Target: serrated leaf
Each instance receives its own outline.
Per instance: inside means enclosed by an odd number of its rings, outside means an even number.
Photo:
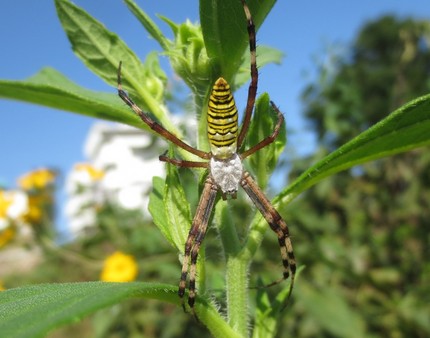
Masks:
[[[175,245],[180,252],[182,253],[191,223],[192,218],[191,215],[190,206],[186,198],[185,193],[180,181],[178,169],[175,165],[167,164],[166,177],[166,181],[164,193],[164,206],[167,217],[170,234]],[[172,150],[169,154],[173,154]]]
[[[65,31],[72,45],[73,50],[78,57],[86,64],[86,66],[110,85],[117,86],[117,77],[119,62],[123,62],[122,73],[122,82],[125,89],[131,90],[138,95],[138,100],[143,105],[143,110],[148,110],[167,128],[180,135],[179,131],[175,127],[171,122],[166,108],[161,101],[159,95],[154,95],[152,91],[152,86],[158,82],[166,82],[166,77],[159,66],[154,73],[152,70],[154,63],[150,61],[148,67],[143,64],[130,48],[115,34],[106,29],[104,25],[92,17],[81,8],[73,4],[67,0],[55,0],[58,16]],[[162,89],[163,85],[157,87]]]
[[[115,86],[117,82],[117,71],[120,60],[127,66],[123,68],[124,77],[124,85],[134,88],[139,92],[139,82],[143,81],[142,65],[139,59],[131,49],[115,34],[111,32],[101,23],[89,15],[86,11],[67,0],[55,0],[57,14],[72,46],[74,52],[86,65],[92,71],[99,76],[109,84]]]
[[[92,91],[79,86],[71,81],[61,73],[51,68],[44,68],[39,73],[24,81],[16,81],[0,80],[0,97],[32,103],[58,109],[77,113],[88,116],[123,123],[143,129],[148,129],[135,114],[132,113],[123,103],[116,94],[114,94]]]
[[[149,202],[148,209],[152,217],[155,224],[163,234],[168,241],[176,248],[175,242],[172,237],[171,233],[164,203],[165,195],[165,180],[159,177],[154,176],[152,182],[152,190],[149,197]]]

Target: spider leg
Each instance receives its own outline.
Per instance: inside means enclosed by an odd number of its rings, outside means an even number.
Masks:
[[[258,73],[256,57],[256,37],[255,26],[249,9],[247,5],[245,0],[241,0],[244,10],[247,22],[247,27],[249,39],[250,59],[250,67],[251,81],[248,90],[248,96],[246,108],[240,132],[237,143],[237,149],[240,149],[243,143],[245,137],[247,133],[251,119],[256,97],[257,92],[258,80]]]
[[[291,280],[289,298],[293,289],[296,269],[296,263],[294,255],[288,227],[286,223],[261,190],[248,172],[244,172],[241,182],[241,185],[262,215],[268,223],[271,229],[275,232],[278,237],[278,241],[280,248],[282,261],[284,269],[283,278],[268,285],[269,286],[274,285],[286,279],[291,275]]]
[[[210,153],[205,152],[194,148],[189,145],[181,140],[152,119],[139,108],[122,88],[121,79],[121,68],[122,62],[120,62],[118,68],[118,94],[123,101],[140,117],[143,122],[155,132],[176,145],[185,150],[201,158],[206,159],[210,159]]]
[[[272,143],[277,137],[280,131],[281,126],[284,120],[283,114],[280,111],[272,101],[271,100],[271,105],[277,114],[278,120],[271,135],[270,135],[246,151],[240,154],[240,156],[242,160],[247,157],[251,155],[262,148],[263,148]]]
[[[188,304],[192,310],[194,306],[196,293],[195,289],[196,273],[196,266],[199,250],[206,233],[209,219],[211,215],[214,205],[218,190],[218,189],[210,175],[206,179],[198,207],[197,208],[188,237],[185,244],[185,248],[180,281],[179,285],[178,294],[181,299],[183,308],[185,309],[183,301],[183,297],[185,293],[187,277],[189,267],[189,287]]]
[[[179,159],[171,158],[166,155],[167,151],[165,153],[159,156],[159,160],[163,162],[166,162],[174,165],[178,167],[193,168],[208,168],[209,166],[209,162],[200,162],[183,160]]]

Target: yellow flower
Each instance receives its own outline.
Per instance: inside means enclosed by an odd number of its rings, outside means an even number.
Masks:
[[[56,175],[54,171],[45,168],[41,168],[30,172],[24,175],[19,178],[18,183],[21,188],[25,190],[40,189],[46,188],[50,184],[54,182]]]
[[[104,174],[105,174],[104,171],[97,169],[91,165],[86,163],[79,163],[75,165],[75,169],[78,171],[81,171],[86,172],[93,181],[97,181],[103,178]]]
[[[133,281],[136,279],[138,272],[138,267],[135,259],[133,256],[124,254],[124,253],[118,251],[105,259],[103,270],[100,279],[107,282],[128,282]]]
[[[0,292],[3,291],[7,290],[6,289],[3,284],[1,280],[0,283]]]
[[[0,190],[0,231],[7,228],[11,222],[18,221],[28,210],[28,198],[27,194],[22,191],[14,190],[5,190],[7,191]]]
[[[8,210],[10,206],[13,202],[13,199],[8,196],[4,191],[0,190],[0,217],[1,219],[6,218],[8,214]]]
[[[7,244],[8,242],[12,240],[15,234],[15,230],[11,227],[10,226],[5,229],[1,230],[0,231],[0,248]],[[0,285],[0,291],[1,289],[1,283]]]
[[[41,222],[43,219],[44,215],[43,206],[38,199],[32,196],[29,199],[29,205],[27,213],[21,218],[27,223],[33,224],[37,224]]]

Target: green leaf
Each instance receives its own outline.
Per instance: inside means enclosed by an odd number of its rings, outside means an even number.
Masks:
[[[140,297],[160,300],[179,305],[179,300],[177,296],[177,288],[170,285],[142,283],[119,283],[90,282],[86,283],[54,284],[43,284],[8,290],[0,293],[0,332],[3,337],[43,337],[51,329],[67,324],[73,323],[93,312],[132,297]]]
[[[276,337],[278,326],[279,321],[282,316],[283,312],[281,310],[284,305],[287,298],[289,294],[289,287],[285,287],[277,296],[275,302],[271,302],[268,293],[268,288],[263,287],[258,290],[256,298],[256,304],[257,306],[255,316],[255,321],[253,333],[252,338],[261,338]]]
[[[166,128],[175,133],[180,134],[171,121],[160,94],[164,89],[166,81],[166,76],[157,63],[154,63],[153,57],[148,59],[148,63],[143,64],[130,48],[115,34],[107,30],[105,26],[84,11],[67,0],[55,0],[58,16],[65,31],[72,45],[74,53],[84,62],[86,66],[110,85],[117,86],[117,75],[119,63],[123,61],[122,74],[122,80],[124,88],[138,94],[138,101],[143,105],[143,110],[149,110]]]
[[[166,181],[159,177],[153,177],[153,189],[150,195],[148,208],[153,218],[154,222],[169,242],[180,252],[182,252],[188,233],[191,222],[191,215],[189,203],[186,199],[185,193],[180,182],[178,171],[176,167],[172,165],[167,165]]]
[[[257,63],[259,69],[266,65],[271,63],[280,64],[284,56],[282,52],[277,49],[267,46],[261,45],[257,45],[257,56],[258,54]],[[233,88],[236,90],[250,80],[250,54],[247,49],[243,58],[242,64],[239,69],[234,80]]]
[[[254,174],[256,175],[259,186],[264,189],[267,185],[270,175],[276,167],[278,159],[286,144],[286,134],[285,123],[283,123],[277,138],[273,143],[261,149],[249,157],[248,162]],[[256,101],[254,116],[249,129],[246,141],[247,148],[251,147],[267,137],[272,133],[277,122],[278,118],[270,103],[269,95],[264,92]]]
[[[124,0],[129,9],[141,23],[147,31],[151,36],[151,37],[155,39],[165,51],[170,50],[172,43],[169,39],[167,39],[159,28],[141,8],[132,0]]]
[[[200,0],[200,18],[203,36],[207,54],[211,64],[210,72],[204,79],[208,85],[206,92],[201,91],[202,98],[196,101],[196,105],[204,115],[207,110],[206,104],[207,104],[211,87],[210,87],[220,75],[227,80],[235,91],[234,86],[243,84],[249,76],[244,73],[236,79],[237,74],[244,61],[243,60],[246,50],[249,55],[249,37],[247,29],[247,22],[244,11],[243,6],[240,1],[220,0]],[[252,0],[247,2],[257,31],[260,26],[270,11],[276,0],[270,0],[262,1]],[[207,127],[205,118],[201,118],[198,125],[199,137],[198,143],[207,147],[207,138],[205,132]],[[249,62],[247,67],[249,75],[250,69]]]
[[[268,289],[259,279],[259,284],[264,287],[258,289],[256,300],[256,306],[255,323],[252,338],[258,338],[275,337],[277,332],[279,321],[288,310],[288,299],[290,296],[290,286],[291,280],[288,280],[288,284],[284,282],[285,287],[281,290],[273,301],[269,300]],[[296,272],[296,282],[298,277],[304,268],[303,264]]]
[[[200,25],[191,23],[188,19],[185,23],[177,24],[165,17],[161,17],[170,27],[175,37],[174,43],[170,49],[166,51],[173,69],[180,76],[193,92],[198,107],[195,113],[201,114],[200,105],[200,101],[204,100],[212,83],[209,79],[211,70],[211,61],[208,57],[204,43]]]
[[[306,171],[278,196],[277,201],[288,201],[292,199],[301,192],[328,176],[338,172],[369,161],[403,152],[422,146],[430,144],[430,95],[425,95],[406,104],[389,115],[389,116],[324,158]]]
[[[406,104],[372,127],[321,160],[306,171],[277,196],[272,202],[277,209],[281,203],[285,205],[292,201],[297,195],[328,176],[356,165],[430,144],[430,95],[425,95]],[[245,257],[252,257],[261,242],[267,226],[264,220],[258,215],[253,219],[246,245],[241,254]]]
[[[49,331],[60,326],[73,323],[98,310],[125,300],[138,297],[163,301],[178,305],[181,301],[177,295],[177,286],[141,282],[127,283],[85,282],[83,283],[49,284],[42,284],[7,290],[0,293],[0,331],[2,336],[10,338],[21,337],[44,337]],[[195,310],[200,322],[207,326],[214,337],[239,337],[237,333],[232,330],[207,299],[199,295],[196,300]]]
[[[252,338],[258,338],[275,337],[277,325],[276,318],[273,314],[272,308],[268,294],[268,290],[264,287],[257,290],[256,303],[255,323]]]
[[[38,104],[53,108],[77,113],[92,117],[123,123],[143,129],[148,129],[135,114],[132,113],[123,103],[116,94],[112,94],[88,90],[79,86],[71,81],[62,74],[51,68],[44,68],[37,74],[25,81],[16,81],[0,80],[0,97],[9,99],[18,100],[30,103]]]
[[[154,176],[152,182],[152,189],[151,193],[149,197],[149,202],[148,209],[152,217],[155,224],[163,234],[168,241],[176,248],[177,247],[171,233],[164,203],[165,195],[165,180],[159,177]]]
[[[233,76],[237,73],[237,69],[241,66],[244,53],[249,42],[246,19],[241,1],[221,0],[200,0],[200,17],[203,35],[208,55],[212,59],[214,72],[212,82],[219,76],[223,76],[228,82],[232,82]],[[260,1],[254,0],[247,2],[257,30],[258,29],[275,3],[275,0]]]
[[[185,192],[182,186],[179,176],[178,167],[167,163],[166,168],[167,169],[166,176],[166,181],[164,193],[164,206],[167,217],[169,230],[176,247],[182,253],[186,241],[191,224],[192,219],[191,215],[190,206],[186,198]],[[169,154],[173,154],[172,150]]]
[[[67,0],[55,0],[56,7],[58,16],[65,31],[72,45],[74,53],[84,62],[86,66],[110,85],[116,86],[117,80],[117,71],[120,60],[124,62],[124,84],[133,88],[139,92],[140,84],[144,79],[142,72],[142,66],[141,62],[131,49],[115,34],[107,30],[104,25],[92,17],[81,8],[73,4]]]

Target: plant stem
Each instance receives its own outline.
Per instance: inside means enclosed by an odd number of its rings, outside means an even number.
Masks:
[[[236,257],[229,256],[227,260],[226,273],[226,287],[227,295],[228,317],[229,323],[233,329],[244,337],[248,337],[248,318],[249,314],[248,293],[248,263],[243,260]]]
[[[224,250],[226,261],[226,297],[228,320],[231,327],[243,337],[248,337],[248,317],[249,313],[248,294],[248,271],[249,261],[238,257],[241,250],[241,245],[230,214],[226,204],[221,202],[217,206],[215,217],[218,222],[220,235]]]

